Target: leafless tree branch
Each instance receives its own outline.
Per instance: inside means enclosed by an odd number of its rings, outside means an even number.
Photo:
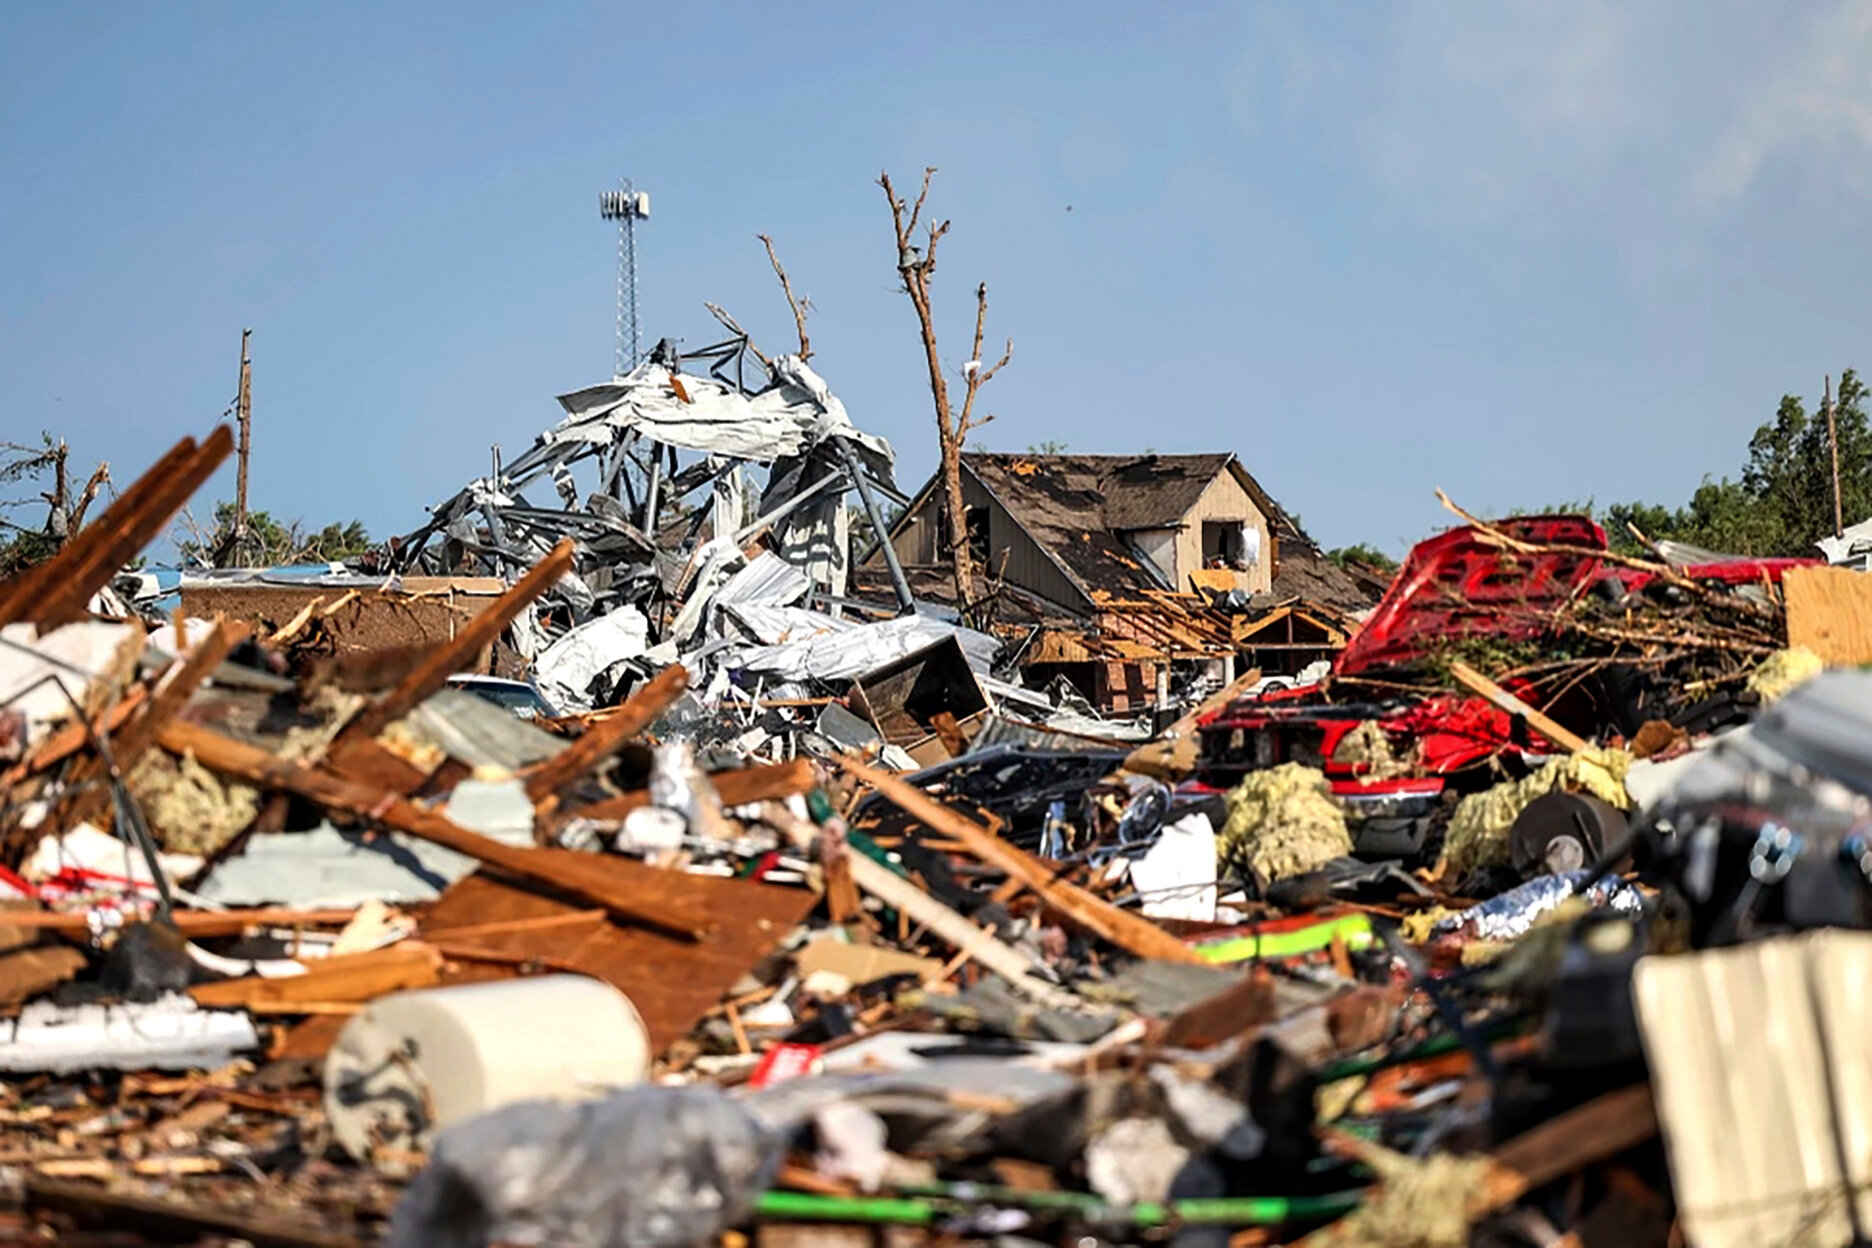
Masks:
[[[799,358],[803,361],[810,359],[812,354],[806,323],[809,301],[795,298],[787,274],[778,258],[770,237],[764,233],[756,236],[764,243],[771,264],[780,283],[795,320],[799,344]]]

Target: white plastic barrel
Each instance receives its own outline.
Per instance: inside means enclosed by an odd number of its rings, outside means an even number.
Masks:
[[[356,1159],[369,1160],[376,1149],[407,1153],[427,1146],[436,1129],[524,1099],[578,1099],[645,1080],[652,1057],[644,1024],[628,998],[605,982],[580,976],[557,975],[398,993],[370,1003],[347,1023],[325,1061],[325,1104],[335,1140]]]

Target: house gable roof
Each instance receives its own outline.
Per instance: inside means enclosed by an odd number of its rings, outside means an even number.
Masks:
[[[1277,598],[1302,597],[1348,611],[1363,610],[1375,600],[1353,577],[1329,561],[1293,519],[1266,492],[1232,453],[1099,455],[964,452],[962,468],[1004,507],[1089,601],[1095,593],[1130,593],[1157,586],[1158,579],[1128,537],[1141,530],[1177,528],[1216,478],[1226,470],[1245,491],[1279,542],[1280,567],[1274,586]],[[893,530],[933,501],[939,473],[920,490]]]

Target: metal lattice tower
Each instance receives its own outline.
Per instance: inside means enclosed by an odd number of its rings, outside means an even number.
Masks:
[[[630,180],[621,179],[620,190],[600,193],[601,218],[619,222],[616,329],[615,375],[622,376],[635,366],[641,355],[637,308],[637,282],[634,231],[635,221],[649,217],[649,193],[635,191]]]

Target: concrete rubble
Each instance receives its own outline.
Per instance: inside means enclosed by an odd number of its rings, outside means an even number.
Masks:
[[[926,506],[896,489],[890,446],[856,428],[827,383],[796,357],[766,358],[719,312],[728,340],[562,397],[563,420],[444,503],[381,561],[301,575],[119,575],[229,453],[227,432],[184,441],[46,563],[0,588],[0,1170],[7,1237],[109,1243],[683,1245],[705,1243],[1642,1244],[1864,1241],[1862,972],[1872,913],[1872,656],[1789,659],[1790,639],[1830,632],[1802,578],[1848,574],[1812,561],[1613,557],[1593,522],[1569,515],[1474,521],[1428,539],[1364,601],[1230,456],[1143,457],[978,457],[972,473],[1012,499],[983,531],[1057,537],[1081,494],[1103,511],[1075,559],[1028,569],[1065,587],[1049,606],[1011,581],[959,612],[918,562]],[[1195,569],[1180,568],[1179,519],[1223,486],[1256,510],[1218,520]],[[1023,508],[1017,489],[1039,479],[1051,503]]]

